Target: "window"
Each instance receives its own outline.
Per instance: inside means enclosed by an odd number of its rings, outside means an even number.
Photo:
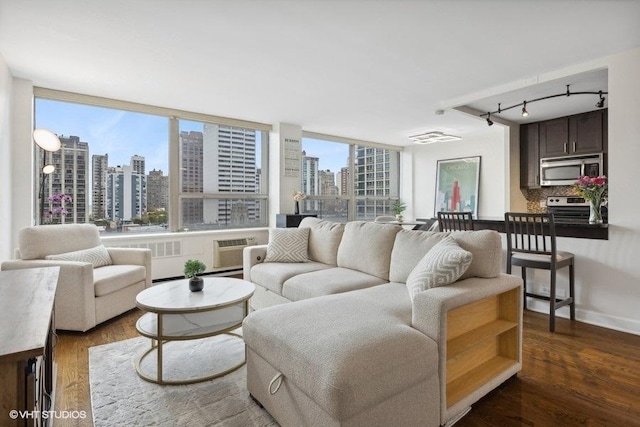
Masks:
[[[383,148],[364,146],[322,138],[302,137],[301,176],[300,188],[307,196],[301,206],[302,212],[316,214],[321,218],[344,222],[351,220],[371,220],[380,215],[390,215],[393,202],[399,198],[399,152]]]
[[[263,226],[267,225],[267,208],[266,157],[269,125],[235,120],[36,88],[35,127],[49,129],[58,135],[63,147],[55,153],[36,152],[36,223],[96,223],[103,233],[120,232],[156,232],[170,230],[196,230]],[[51,163],[56,169],[49,175],[40,174],[42,167]]]
[[[263,142],[268,138],[266,133],[255,129],[183,120],[179,120],[179,128],[181,225],[183,229],[193,230],[266,226],[268,222],[266,184],[266,159],[263,159]]]

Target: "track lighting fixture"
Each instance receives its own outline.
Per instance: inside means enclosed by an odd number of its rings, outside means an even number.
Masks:
[[[599,91],[600,100],[597,102],[595,106],[598,108],[602,108],[604,107],[605,99],[603,96],[603,92],[601,91]]]
[[[499,102],[497,111],[490,111],[479,116],[482,117],[486,117],[487,125],[492,126],[494,122],[490,119],[492,114],[499,114],[508,110],[522,106],[522,117],[528,117],[529,113],[527,110],[527,104],[552,98],[576,95],[599,95],[599,100],[596,104],[596,108],[603,108],[606,98],[603,96],[609,93],[601,90],[596,92],[594,91],[570,92],[570,85],[567,85],[566,92],[534,99],[530,100],[524,100],[522,103],[503,108]]]

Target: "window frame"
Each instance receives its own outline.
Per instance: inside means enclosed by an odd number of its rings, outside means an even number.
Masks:
[[[179,120],[186,120],[224,126],[247,128],[262,133],[261,142],[261,167],[263,175],[268,177],[269,171],[268,153],[269,149],[269,137],[272,130],[272,125],[262,123],[192,112],[181,110],[107,98],[81,94],[39,87],[33,87],[34,100],[38,98],[105,108],[155,115],[167,118],[168,124],[168,165],[169,187],[169,201],[168,212],[169,216],[168,231],[175,232],[183,230],[182,221],[181,202],[183,198],[232,199],[248,199],[265,200],[266,206],[265,214],[268,224],[269,199],[268,201],[269,190],[268,179],[262,184],[262,193],[182,193],[180,186],[180,169]],[[37,202],[35,195],[32,201],[34,205],[33,210],[37,215]],[[34,173],[37,177],[37,163],[34,167]],[[34,159],[37,159],[37,152],[34,152]],[[37,195],[39,188],[33,192]],[[35,183],[39,185],[36,178]]]
[[[378,200],[386,202],[389,208],[396,201],[400,200],[400,182],[401,176],[400,153],[404,151],[404,147],[394,146],[357,139],[341,137],[319,133],[306,131],[302,130],[302,144],[306,138],[330,142],[347,144],[349,148],[349,154],[348,163],[350,180],[347,195],[329,196],[320,196],[309,195],[306,197],[310,200],[348,200],[348,212],[347,221],[361,220],[357,216],[357,207],[358,201],[363,201]],[[397,186],[396,191],[397,195],[381,196],[360,196],[356,195],[355,182],[356,184],[356,167],[355,163],[356,147],[375,148],[396,152],[397,158],[397,165],[396,178]]]

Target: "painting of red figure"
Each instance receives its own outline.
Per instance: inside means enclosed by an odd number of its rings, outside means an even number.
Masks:
[[[480,156],[445,160],[439,160],[437,164],[436,191],[435,209],[434,216],[440,211],[464,212],[465,211],[471,212],[476,219],[477,217],[480,162]]]

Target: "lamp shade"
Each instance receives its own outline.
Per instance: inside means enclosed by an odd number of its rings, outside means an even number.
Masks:
[[[40,147],[46,151],[54,152],[60,149],[61,145],[60,139],[52,132],[46,129],[35,129],[33,132],[33,138],[36,144]]]
[[[50,174],[54,172],[55,170],[55,166],[53,165],[47,165],[43,167],[42,172],[45,174]]]

